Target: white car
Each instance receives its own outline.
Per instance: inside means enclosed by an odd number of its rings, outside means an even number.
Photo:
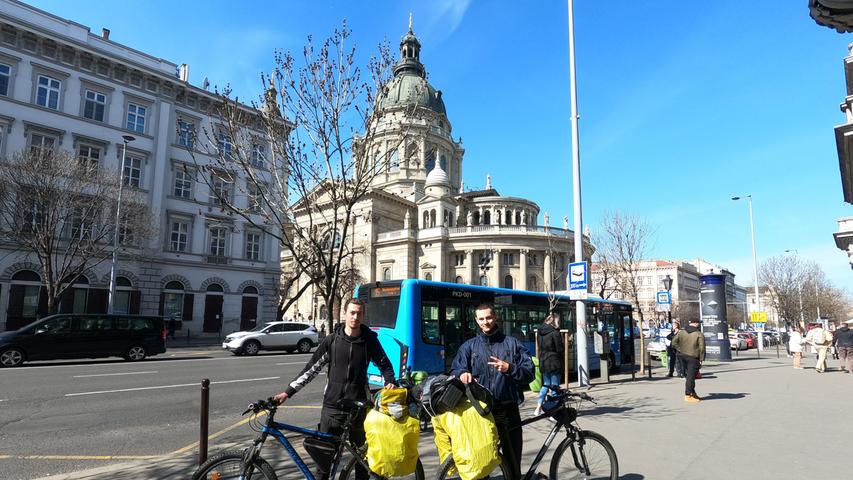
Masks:
[[[734,334],[729,334],[730,345],[731,349],[736,350],[747,350],[748,346],[746,340]]]
[[[318,332],[314,326],[304,323],[278,321],[260,325],[252,330],[232,333],[225,337],[222,348],[236,355],[255,355],[261,350],[284,350],[288,352],[298,351],[302,353],[308,353],[314,347],[318,345]]]

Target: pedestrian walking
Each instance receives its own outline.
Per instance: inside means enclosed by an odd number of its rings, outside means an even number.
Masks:
[[[831,343],[830,333],[820,325],[808,331],[805,341],[816,349],[817,359],[815,369],[817,373],[823,373],[826,369],[826,356],[828,348]]]
[[[528,351],[518,339],[504,334],[498,326],[498,319],[492,304],[481,304],[475,308],[475,318],[482,333],[462,344],[452,364],[451,374],[456,376],[465,384],[477,382],[490,391],[494,398],[494,405],[492,411],[498,431],[503,458],[509,463],[513,480],[519,480],[521,476],[520,462],[523,440],[522,428],[512,428],[521,426],[519,405],[524,399],[523,393],[534,378],[534,367]]]
[[[680,322],[676,321],[672,325],[670,333],[666,336],[664,342],[666,346],[666,350],[669,370],[667,377],[673,377],[673,373],[675,370],[679,377],[683,377],[683,366],[677,358],[677,353],[672,344],[673,339],[680,329]]]
[[[841,365],[842,373],[853,373],[853,331],[850,327],[853,323],[853,318],[844,323],[841,327],[836,330],[834,337],[834,344],[838,352]]]
[[[326,325],[324,322],[321,326],[318,337],[321,340],[326,337]]]
[[[801,365],[803,349],[804,339],[799,328],[791,329],[788,339],[787,347],[791,353],[793,360],[793,369],[802,369]]]
[[[788,357],[788,358],[792,358],[792,353],[790,349],[789,342],[790,338],[789,331],[787,328],[783,332],[781,336],[781,340],[784,344],[786,349],[786,353]]]
[[[393,368],[375,332],[362,323],[364,315],[364,303],[357,299],[349,299],[345,306],[345,322],[337,326],[334,331],[323,340],[298,376],[289,384],[285,391],[274,396],[274,400],[280,405],[295,394],[312,380],[325,368],[327,369],[327,382],[324,390],[319,431],[340,435],[350,413],[339,408],[338,403],[341,399],[369,401],[367,369],[371,361],[379,368],[387,388],[393,388],[395,379]],[[350,431],[351,439],[360,445],[365,443],[365,431],[362,423],[355,423]],[[317,479],[328,479],[330,466],[318,464]],[[362,467],[358,466],[356,472],[356,480],[366,480],[370,474]]]
[[[677,354],[681,361],[684,368],[685,380],[685,394],[684,401],[692,403],[696,403],[701,400],[695,390],[695,382],[696,376],[705,357],[705,342],[703,333],[699,328],[699,320],[694,318],[689,320],[689,324],[685,329],[678,332],[674,337],[672,341]]]
[[[555,312],[551,312],[539,328],[538,336],[539,348],[539,365],[542,376],[542,386],[539,393],[538,403],[533,415],[540,415],[543,411],[543,406],[548,389],[547,386],[558,386],[560,382],[560,373],[563,369],[563,360],[564,344],[561,333],[559,331],[559,315]]]

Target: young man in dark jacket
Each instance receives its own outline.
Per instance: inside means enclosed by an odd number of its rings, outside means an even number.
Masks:
[[[285,391],[275,396],[274,400],[281,404],[310,382],[328,365],[327,374],[327,383],[324,394],[319,430],[337,435],[342,433],[348,412],[340,409],[337,403],[343,399],[366,401],[370,398],[367,379],[367,367],[371,361],[378,367],[388,388],[393,387],[395,381],[393,368],[375,333],[362,323],[364,312],[364,303],[357,299],[349,299],[345,307],[345,322],[335,328],[333,333],[325,337],[301,372],[289,385]],[[350,432],[351,438],[359,444],[364,444],[365,434],[362,423],[352,425]],[[327,479],[330,465],[318,465],[318,479]],[[357,468],[356,479],[368,479],[368,473],[362,468]]]
[[[704,335],[699,326],[699,320],[694,318],[689,320],[689,325],[683,330],[681,330],[673,337],[672,344],[675,349],[683,367],[686,381],[685,390],[685,401],[692,403],[699,402],[700,399],[695,391],[695,377],[705,357],[705,344]]]
[[[462,344],[453,362],[451,374],[457,376],[465,384],[476,382],[488,389],[493,395],[495,402],[492,412],[498,429],[503,457],[509,462],[514,480],[520,479],[520,461],[523,439],[521,427],[509,430],[520,425],[521,421],[518,405],[524,400],[523,392],[534,378],[534,367],[529,353],[519,340],[500,331],[493,304],[482,304],[475,308],[476,321],[482,333]]]
[[[853,329],[849,328],[849,324],[853,324],[853,318],[844,323],[840,328],[836,329],[834,336],[833,343],[838,352],[841,363],[842,372],[850,373],[853,372]]]

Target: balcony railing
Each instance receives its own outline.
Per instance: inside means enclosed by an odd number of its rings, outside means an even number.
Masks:
[[[230,258],[225,256],[215,255],[206,255],[205,258],[206,263],[213,264],[226,264],[230,263]]]

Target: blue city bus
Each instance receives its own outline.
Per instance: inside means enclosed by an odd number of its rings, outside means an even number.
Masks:
[[[535,333],[549,311],[549,295],[545,293],[412,279],[396,281],[384,281],[361,285],[355,295],[365,302],[365,323],[376,332],[398,376],[403,367],[408,366],[413,371],[425,371],[431,374],[448,372],[460,345],[479,331],[475,319],[474,308],[481,303],[494,303],[502,332],[520,339],[533,355],[535,351]],[[607,359],[611,372],[633,363],[634,351],[632,309],[630,303],[592,297],[586,301],[587,340],[590,371],[599,370],[601,357],[594,353],[593,336],[596,330],[608,333],[610,349]],[[562,328],[575,333],[576,304],[565,295],[552,295]],[[569,356],[570,377],[575,379],[576,357],[575,343],[571,341]],[[377,368],[371,364],[368,371],[370,383],[380,385],[381,379]]]

